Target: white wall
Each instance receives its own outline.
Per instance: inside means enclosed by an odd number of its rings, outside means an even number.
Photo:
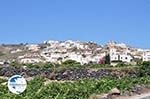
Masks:
[[[150,52],[144,52],[143,55],[143,61],[150,61]]]

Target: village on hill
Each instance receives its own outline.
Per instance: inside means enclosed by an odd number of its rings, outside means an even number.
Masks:
[[[85,42],[68,40],[66,41],[55,41],[51,40],[49,41],[44,41],[43,43],[39,44],[15,44],[17,45],[11,44],[6,45],[4,44],[0,45],[0,64],[2,65],[6,63],[17,62],[22,64],[35,63],[46,63],[48,62],[61,64],[63,62],[69,60],[73,60],[78,62],[83,65],[84,64],[92,63],[99,64],[105,64],[105,57],[109,54],[111,66],[112,65],[116,65],[120,62],[122,62],[126,64],[130,64],[135,65],[139,62],[142,61],[150,61],[150,50],[137,48],[131,47],[123,43],[117,43],[112,41],[107,43],[106,45],[100,45],[94,42]]]

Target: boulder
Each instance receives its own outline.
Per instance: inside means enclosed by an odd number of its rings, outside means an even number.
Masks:
[[[120,95],[121,93],[119,89],[115,88],[113,88],[109,93],[109,95]]]

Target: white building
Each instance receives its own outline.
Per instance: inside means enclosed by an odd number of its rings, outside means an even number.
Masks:
[[[34,51],[38,51],[40,49],[39,45],[35,44],[30,44],[32,45],[27,45],[25,46],[29,49],[27,50]]]
[[[123,54],[121,55],[120,56],[120,60],[124,62],[130,63],[133,59],[133,57],[131,55],[127,54]]]
[[[42,60],[38,58],[24,58],[22,59],[18,62],[26,64],[27,63],[37,63],[42,62]]]
[[[74,60],[81,63],[82,65],[82,55],[79,55],[73,52],[74,53],[69,53],[67,58],[64,59],[64,61],[67,60]]]
[[[22,50],[20,49],[15,49],[17,50],[13,50],[9,53],[15,53],[22,52]]]
[[[133,58],[130,54],[126,53],[129,51],[126,51],[122,52],[116,50],[118,49],[112,48],[111,48],[110,51],[110,61],[120,61],[129,63],[130,62],[134,59]]]
[[[143,61],[150,61],[150,51],[147,51],[143,53]]]

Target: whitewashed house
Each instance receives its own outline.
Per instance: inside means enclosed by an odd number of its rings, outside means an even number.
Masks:
[[[21,58],[19,62],[22,63],[26,64],[27,62],[27,64],[30,63],[37,63],[42,62],[42,60],[38,58],[23,58],[22,60]]]
[[[150,61],[150,51],[147,51],[143,53],[143,61]]]
[[[120,61],[130,63],[133,59],[133,58],[130,54],[126,53],[129,51],[126,51],[122,52],[116,50],[118,49],[113,48],[111,49],[110,50],[110,59],[111,63],[113,61]]]
[[[39,45],[35,44],[29,44],[31,45],[27,45],[25,46],[29,49],[27,50],[34,51],[38,51],[40,49]]]
[[[128,63],[132,62],[133,58],[130,54],[121,54],[120,56],[120,60],[123,62],[127,62]]]

